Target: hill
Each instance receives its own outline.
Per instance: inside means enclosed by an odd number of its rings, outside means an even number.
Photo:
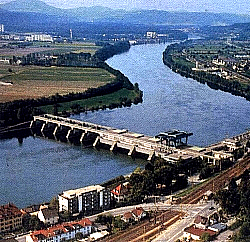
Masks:
[[[60,18],[62,22],[66,19],[71,22],[100,22],[111,23],[133,24],[156,25],[194,25],[198,26],[213,25],[230,25],[236,23],[243,23],[250,22],[250,16],[243,16],[235,14],[200,12],[172,12],[157,10],[136,10],[132,11],[120,10],[116,10],[109,8],[97,6],[93,7],[84,7],[68,9],[60,9],[49,5],[40,0],[17,0],[4,4],[0,4],[0,9],[10,12],[20,13],[27,17],[27,13],[36,13],[44,15],[53,20],[55,17]],[[3,21],[3,16],[0,16],[0,21]]]

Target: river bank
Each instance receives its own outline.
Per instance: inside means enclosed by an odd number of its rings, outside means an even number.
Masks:
[[[162,61],[162,54],[167,46],[161,43],[160,45],[144,45],[132,46],[129,51],[107,60],[107,64],[113,68],[121,71],[133,84],[137,82],[143,92],[143,102],[129,107],[101,110],[97,112],[90,112],[71,115],[71,118],[106,126],[129,130],[138,133],[154,136],[167,130],[176,129],[193,132],[195,134],[189,138],[189,143],[193,145],[204,146],[221,141],[226,137],[230,137],[244,132],[250,125],[249,121],[250,105],[244,98],[238,97],[222,91],[212,89],[190,78],[185,78],[169,69]],[[29,136],[20,141],[16,138],[0,140],[1,158],[0,182],[1,204],[13,202],[19,207],[25,207],[31,204],[38,204],[49,200],[63,191],[87,186],[93,184],[100,184],[120,175],[130,174],[138,167],[145,167],[145,160],[136,159],[120,154],[115,154],[107,150],[98,150],[91,148],[85,148],[41,138]]]
[[[44,63],[39,62],[39,54],[28,55],[24,58],[26,61],[23,65],[22,69],[12,74],[7,73],[2,79],[7,78],[15,79],[14,84],[10,89],[6,90],[5,96],[15,93],[13,101],[0,103],[0,128],[3,128],[31,120],[34,115],[39,115],[45,113],[67,116],[77,113],[102,109],[129,106],[133,103],[137,104],[142,102],[142,91],[139,90],[138,84],[133,85],[125,75],[106,64],[105,60],[115,55],[128,51],[130,47],[129,43],[124,42],[111,45],[106,45],[97,51],[93,56],[89,55],[91,59],[86,67],[77,67],[74,58],[81,56],[86,53],[75,54],[77,53],[66,54],[71,57],[66,64],[60,62],[60,66],[52,66],[51,59],[48,60],[50,66],[44,66]],[[66,86],[65,90],[61,90],[62,86]],[[64,78],[67,81],[60,81]],[[45,87],[45,92],[42,91]],[[69,83],[74,86],[73,88]]]
[[[245,60],[232,60],[233,56],[237,55],[237,51],[241,51],[235,49],[225,52],[224,49],[229,47],[225,44],[220,46],[204,42],[202,46],[197,39],[198,44],[194,41],[190,41],[169,45],[163,53],[163,62],[173,71],[185,77],[193,79],[203,84],[206,84],[213,89],[228,92],[234,95],[243,97],[250,101],[250,79],[244,76],[243,68],[240,66],[246,65]],[[237,69],[240,72],[236,72]],[[226,61],[228,61],[229,65]]]

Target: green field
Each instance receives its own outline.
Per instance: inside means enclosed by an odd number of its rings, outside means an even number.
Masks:
[[[117,104],[121,102],[123,100],[129,100],[133,101],[135,97],[138,97],[138,92],[132,90],[124,89],[124,88],[120,90],[113,93],[101,96],[94,97],[86,99],[80,100],[64,103],[60,103],[59,107],[58,108],[58,112],[66,111],[71,112],[73,108],[70,108],[76,104],[83,108],[83,109],[88,110],[100,109],[104,106],[108,107],[109,105],[113,103]],[[53,114],[54,110],[54,109],[53,105],[47,105],[49,106],[39,107],[39,109],[40,109],[44,112]]]
[[[12,72],[11,74],[1,78],[2,81],[10,81],[21,82],[25,80],[29,80],[36,81],[36,80],[43,81],[70,81],[68,82],[75,81],[91,81],[95,84],[97,82],[109,82],[114,80],[114,76],[108,72],[102,69],[98,68],[87,68],[65,67],[52,67],[30,66],[26,66],[22,68],[17,72]]]

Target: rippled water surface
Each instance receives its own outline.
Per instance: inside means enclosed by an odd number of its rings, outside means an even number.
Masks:
[[[243,98],[234,96],[228,93],[212,89],[191,79],[184,78],[173,72],[162,63],[162,53],[167,45],[145,45],[132,47],[129,52],[111,58],[108,62],[112,67],[118,69],[128,77],[132,83],[138,82],[140,89],[144,91],[143,103],[127,108],[101,111],[73,116],[74,118],[118,128],[123,128],[153,136],[160,132],[172,129],[179,129],[195,133],[189,140],[191,144],[203,146],[219,141],[228,136],[232,136],[244,132],[246,128],[250,128],[250,103]],[[135,160],[123,155],[115,155],[108,151],[98,151],[94,149],[86,149],[52,141],[29,137],[24,140],[21,146],[16,139],[6,140],[0,140],[1,159],[0,180],[0,204],[11,201],[20,207],[49,200],[63,190],[75,188],[93,184],[97,184],[122,174],[129,173],[138,166],[143,166],[143,161]]]

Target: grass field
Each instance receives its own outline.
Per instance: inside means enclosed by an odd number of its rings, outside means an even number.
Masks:
[[[58,93],[62,95],[72,92],[82,92],[91,87],[93,88],[98,87],[114,80],[115,76],[104,70],[99,68],[87,68],[65,67],[52,67],[30,66],[20,66],[0,65],[0,102],[6,102],[20,99],[35,98],[44,96],[47,97]],[[1,85],[1,82],[12,82],[14,85]],[[12,72],[9,72],[8,68],[12,68]]]
[[[71,52],[75,51],[77,52],[81,52],[90,53],[92,56],[98,49],[102,48],[100,46],[96,46],[94,43],[88,42],[83,42],[63,43],[49,43],[33,42],[33,45],[25,47],[26,48],[20,48],[17,46],[13,46],[10,48],[4,48],[0,49],[0,57],[12,58],[14,56],[13,55],[21,57],[21,56],[26,55],[30,53],[34,53],[38,52],[43,53],[52,53],[57,54]],[[5,40],[4,44],[9,44]]]
[[[128,99],[135,100],[133,99],[139,95],[136,91],[132,90],[124,89],[119,90],[113,93],[102,96],[99,96],[86,99],[80,100],[64,103],[60,103],[60,105],[58,108],[58,112],[62,112],[64,110],[71,111],[71,107],[75,104],[77,104],[82,107],[86,109],[91,110],[92,108],[96,109],[97,107],[100,108],[105,105],[107,106],[112,103],[119,103],[119,101],[125,97]],[[48,113],[53,113],[54,108],[53,105],[47,105],[49,106],[39,107],[43,112]]]

